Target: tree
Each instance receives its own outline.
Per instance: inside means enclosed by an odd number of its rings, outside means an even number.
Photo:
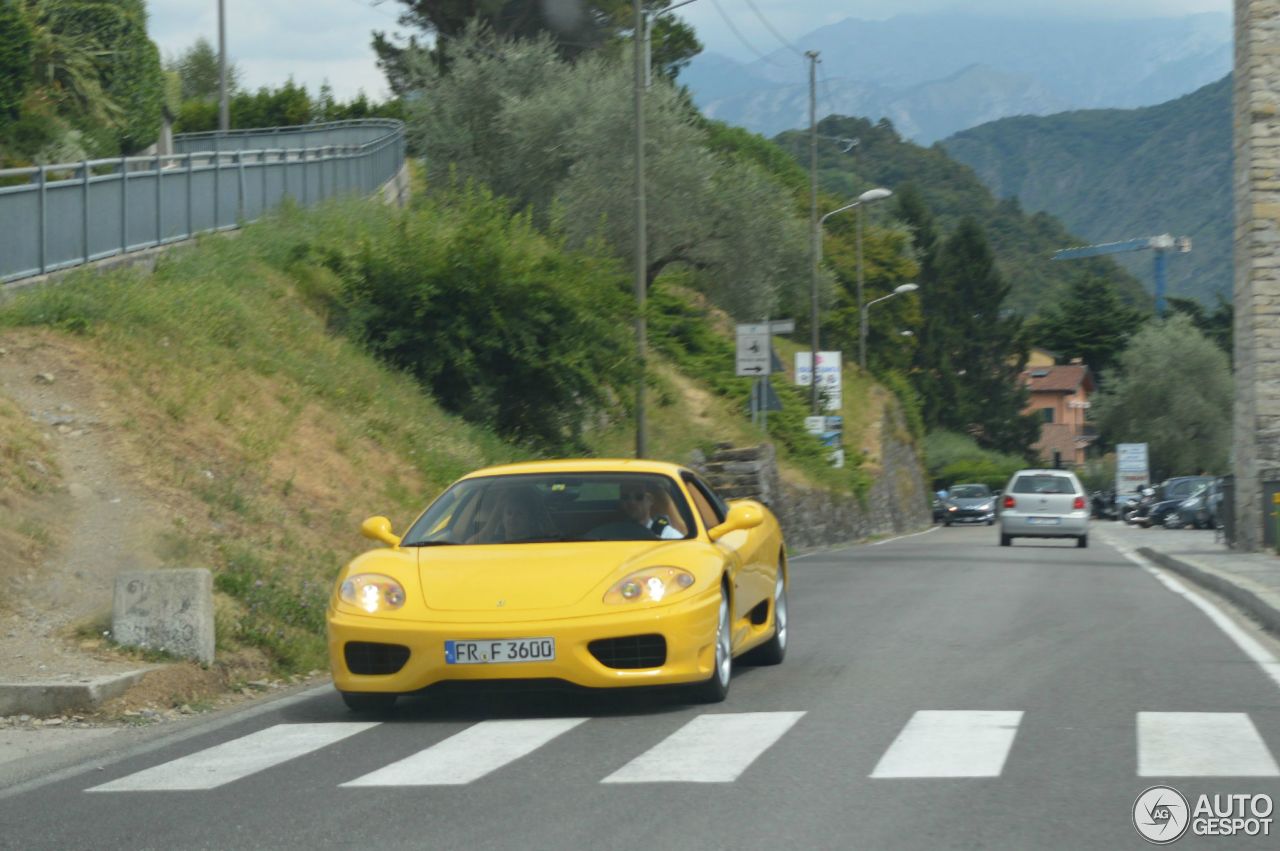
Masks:
[[[1145,318],[1141,312],[1125,304],[1120,298],[1114,286],[1106,279],[1083,273],[1073,281],[1061,298],[1032,322],[1028,334],[1031,340],[1064,358],[1080,358],[1098,375],[1111,368],[1130,337],[1141,325]]]
[[[0,3],[0,118],[13,119],[17,117],[20,105],[33,78],[32,64],[33,34],[19,3],[5,1]]]
[[[1230,443],[1233,402],[1232,378],[1225,353],[1201,333],[1187,316],[1176,314],[1166,319],[1153,321],[1138,331],[1118,358],[1119,369],[1108,375],[1102,391],[1096,396],[1092,412],[1108,442],[1146,442],[1149,446],[1153,479],[1176,475],[1225,470]]]
[[[564,234],[572,247],[584,247],[601,240],[630,265],[634,249],[634,150],[625,128],[632,126],[630,64],[599,53],[571,63],[560,59],[550,38],[521,42],[497,39],[474,28],[454,44],[453,62],[446,73],[432,62],[418,62],[411,68],[416,84],[410,95],[409,136],[414,147],[429,152],[428,167],[434,182],[476,180],[533,212],[537,223]],[[701,122],[672,84],[659,78],[646,98],[648,231],[647,281],[651,284],[667,269],[682,266],[696,271],[699,287],[738,318],[758,318],[793,303],[808,283],[805,227],[793,210],[793,193],[747,159],[712,152]]]
[[[442,70],[448,67],[455,52],[454,40],[462,38],[467,29],[477,23],[503,40],[525,40],[549,37],[561,58],[573,59],[607,46],[615,46],[630,35],[633,24],[632,0],[563,0],[559,2],[534,2],[530,0],[397,0],[404,8],[398,22],[433,38],[434,47],[424,48],[415,33],[404,45],[384,32],[374,32],[373,46],[393,92],[399,96],[407,90],[404,69],[406,54],[425,53]],[[652,58],[660,74],[672,79],[702,49],[691,27],[675,18],[657,17],[651,33]],[[671,5],[671,0],[644,0],[648,12],[659,12]]]
[[[1003,307],[1010,288],[996,270],[994,257],[980,226],[971,218],[963,218],[953,234],[940,244],[933,235],[931,220],[913,200],[905,209],[914,217],[913,232],[933,249],[922,262],[921,291],[923,319],[916,365],[917,385],[925,401],[926,424],[932,429],[939,428],[973,436],[983,448],[1023,454],[1038,435],[1039,423],[1032,417],[1022,414],[1027,395],[1017,379],[1027,358],[1019,318]]]
[[[194,43],[168,64],[171,70],[177,71],[182,81],[182,100],[217,100],[220,95],[220,74],[218,53],[207,39],[201,36]],[[229,95],[239,91],[240,72],[235,63],[227,62],[227,84]]]
[[[1229,359],[1233,358],[1233,344],[1234,308],[1232,303],[1225,300],[1218,294],[1215,308],[1210,314],[1200,302],[1193,299],[1170,297],[1168,303],[1171,310],[1189,317],[1198,330],[1220,347],[1227,355]]]

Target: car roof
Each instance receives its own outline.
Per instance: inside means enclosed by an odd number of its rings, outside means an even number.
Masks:
[[[564,459],[521,462],[484,468],[463,476],[462,480],[474,478],[503,475],[541,474],[556,473],[649,473],[677,477],[688,468],[673,463],[641,459]]]

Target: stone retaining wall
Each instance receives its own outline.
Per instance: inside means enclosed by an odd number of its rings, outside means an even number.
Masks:
[[[863,501],[854,496],[785,484],[779,478],[774,447],[768,443],[753,447],[722,447],[709,458],[694,458],[692,464],[726,499],[755,498],[768,505],[780,520],[790,552],[850,543],[874,536],[906,533],[928,527],[932,523],[928,495],[920,458],[912,446],[894,436],[905,432],[900,412],[893,407],[886,408],[882,448],[882,472]]]

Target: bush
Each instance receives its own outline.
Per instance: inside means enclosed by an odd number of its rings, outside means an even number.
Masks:
[[[622,407],[618,400],[628,397],[635,372],[625,277],[615,260],[587,252],[570,252],[535,229],[527,215],[511,215],[506,203],[485,191],[468,189],[452,195],[447,203],[429,199],[405,216],[403,231],[382,239],[366,239],[347,253],[329,250],[326,263],[343,280],[345,305],[338,319],[378,357],[413,374],[446,409],[494,428],[498,434],[542,452],[581,452],[583,427],[594,413]]]
[[[994,489],[1003,488],[1011,474],[1026,466],[1026,459],[1016,455],[1000,453],[980,448],[972,437],[952,432],[941,431],[929,433],[925,439],[926,468],[935,488],[958,483],[983,483]]]

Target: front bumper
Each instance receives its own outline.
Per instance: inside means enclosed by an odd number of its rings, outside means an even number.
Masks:
[[[945,522],[952,523],[988,523],[994,520],[996,515],[994,511],[974,511],[958,510],[955,512],[951,512],[944,518]]]
[[[715,635],[719,602],[719,594],[704,594],[678,603],[571,618],[463,623],[395,620],[328,610],[327,619],[328,649],[335,688],[349,692],[411,693],[443,681],[557,679],[581,686],[596,688],[641,685],[661,685],[705,681],[713,673]],[[449,640],[473,641],[554,637],[556,659],[545,661],[481,664],[447,664],[444,643]],[[587,647],[594,640],[652,634],[662,635],[666,642],[666,661],[659,667],[635,669],[610,668],[596,659]],[[409,648],[408,659],[396,673],[374,675],[353,673],[347,666],[344,649],[348,641],[398,645]]]

